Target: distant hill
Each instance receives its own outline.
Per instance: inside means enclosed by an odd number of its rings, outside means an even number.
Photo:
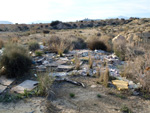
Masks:
[[[119,16],[117,17],[109,17],[106,19],[116,19],[116,18],[120,19],[124,18],[122,19],[129,19],[129,17],[123,16]]]
[[[99,19],[92,19],[86,18],[82,20],[79,21],[88,21],[86,22],[91,21],[101,20]]]
[[[14,24],[12,22],[6,21],[0,21],[0,24]]]
[[[27,24],[38,24],[43,23],[41,24],[51,23],[51,21],[44,21],[41,20],[37,21],[30,22]]]
[[[22,31],[20,32],[31,31],[36,31],[37,33],[45,31],[47,32],[54,29],[56,30],[65,29],[80,29],[94,27],[98,27],[109,26],[107,25],[112,26],[118,26],[131,23],[132,24],[146,24],[150,22],[150,18],[140,18],[132,17],[128,19],[120,19],[118,18],[123,18],[122,16],[120,17],[117,18],[119,19],[114,18],[113,20],[112,18],[110,19],[101,20],[95,19],[89,19],[87,18],[79,21],[73,22],[65,22],[57,21],[53,21],[50,23],[28,24],[11,24],[11,22],[6,22],[4,20],[3,24],[5,23],[5,25],[2,25],[0,23],[0,32],[18,32]],[[139,21],[136,21],[137,20]]]

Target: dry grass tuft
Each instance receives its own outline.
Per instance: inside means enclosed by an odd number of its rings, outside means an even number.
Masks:
[[[40,47],[38,43],[36,42],[30,42],[29,45],[29,50],[31,51],[35,51],[39,49]]]
[[[75,62],[74,60],[75,65],[75,69],[78,70],[80,69],[80,63],[81,63],[78,55],[75,55]]]
[[[48,41],[48,48],[51,52],[55,52],[59,54],[60,56],[64,56],[63,55],[64,52],[68,52],[68,51],[73,49],[72,43],[71,40],[68,40],[64,38],[61,38],[53,36],[54,37],[51,37]]]
[[[38,83],[39,81],[38,86],[38,95],[45,96],[49,96],[49,95],[51,91],[51,86],[54,80],[55,79],[51,77],[50,78],[49,73],[45,73],[43,74],[39,74],[38,77]]]
[[[89,64],[89,68],[92,69],[93,67],[94,58],[93,60],[91,53],[89,56],[89,62],[88,60]]]
[[[99,79],[100,83],[101,83],[106,87],[108,87],[109,75],[109,68],[107,67],[105,71],[106,72],[101,73],[100,80]]]

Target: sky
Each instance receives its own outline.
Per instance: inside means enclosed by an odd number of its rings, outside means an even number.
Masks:
[[[0,21],[9,21],[15,23],[29,23],[39,21],[52,21],[59,20],[64,22],[68,21],[72,21],[81,20],[86,18],[93,19],[105,19],[111,17],[125,16],[126,17],[135,17],[150,18],[150,0],[0,0]]]

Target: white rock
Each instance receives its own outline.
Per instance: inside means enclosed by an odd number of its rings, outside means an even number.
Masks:
[[[91,88],[96,88],[98,86],[96,85],[91,85]]]

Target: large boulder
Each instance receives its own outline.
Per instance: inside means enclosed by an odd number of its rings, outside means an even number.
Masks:
[[[119,42],[117,43],[121,42],[126,43],[126,40],[124,36],[120,35],[116,36],[116,37],[112,39],[112,43],[116,43]]]

